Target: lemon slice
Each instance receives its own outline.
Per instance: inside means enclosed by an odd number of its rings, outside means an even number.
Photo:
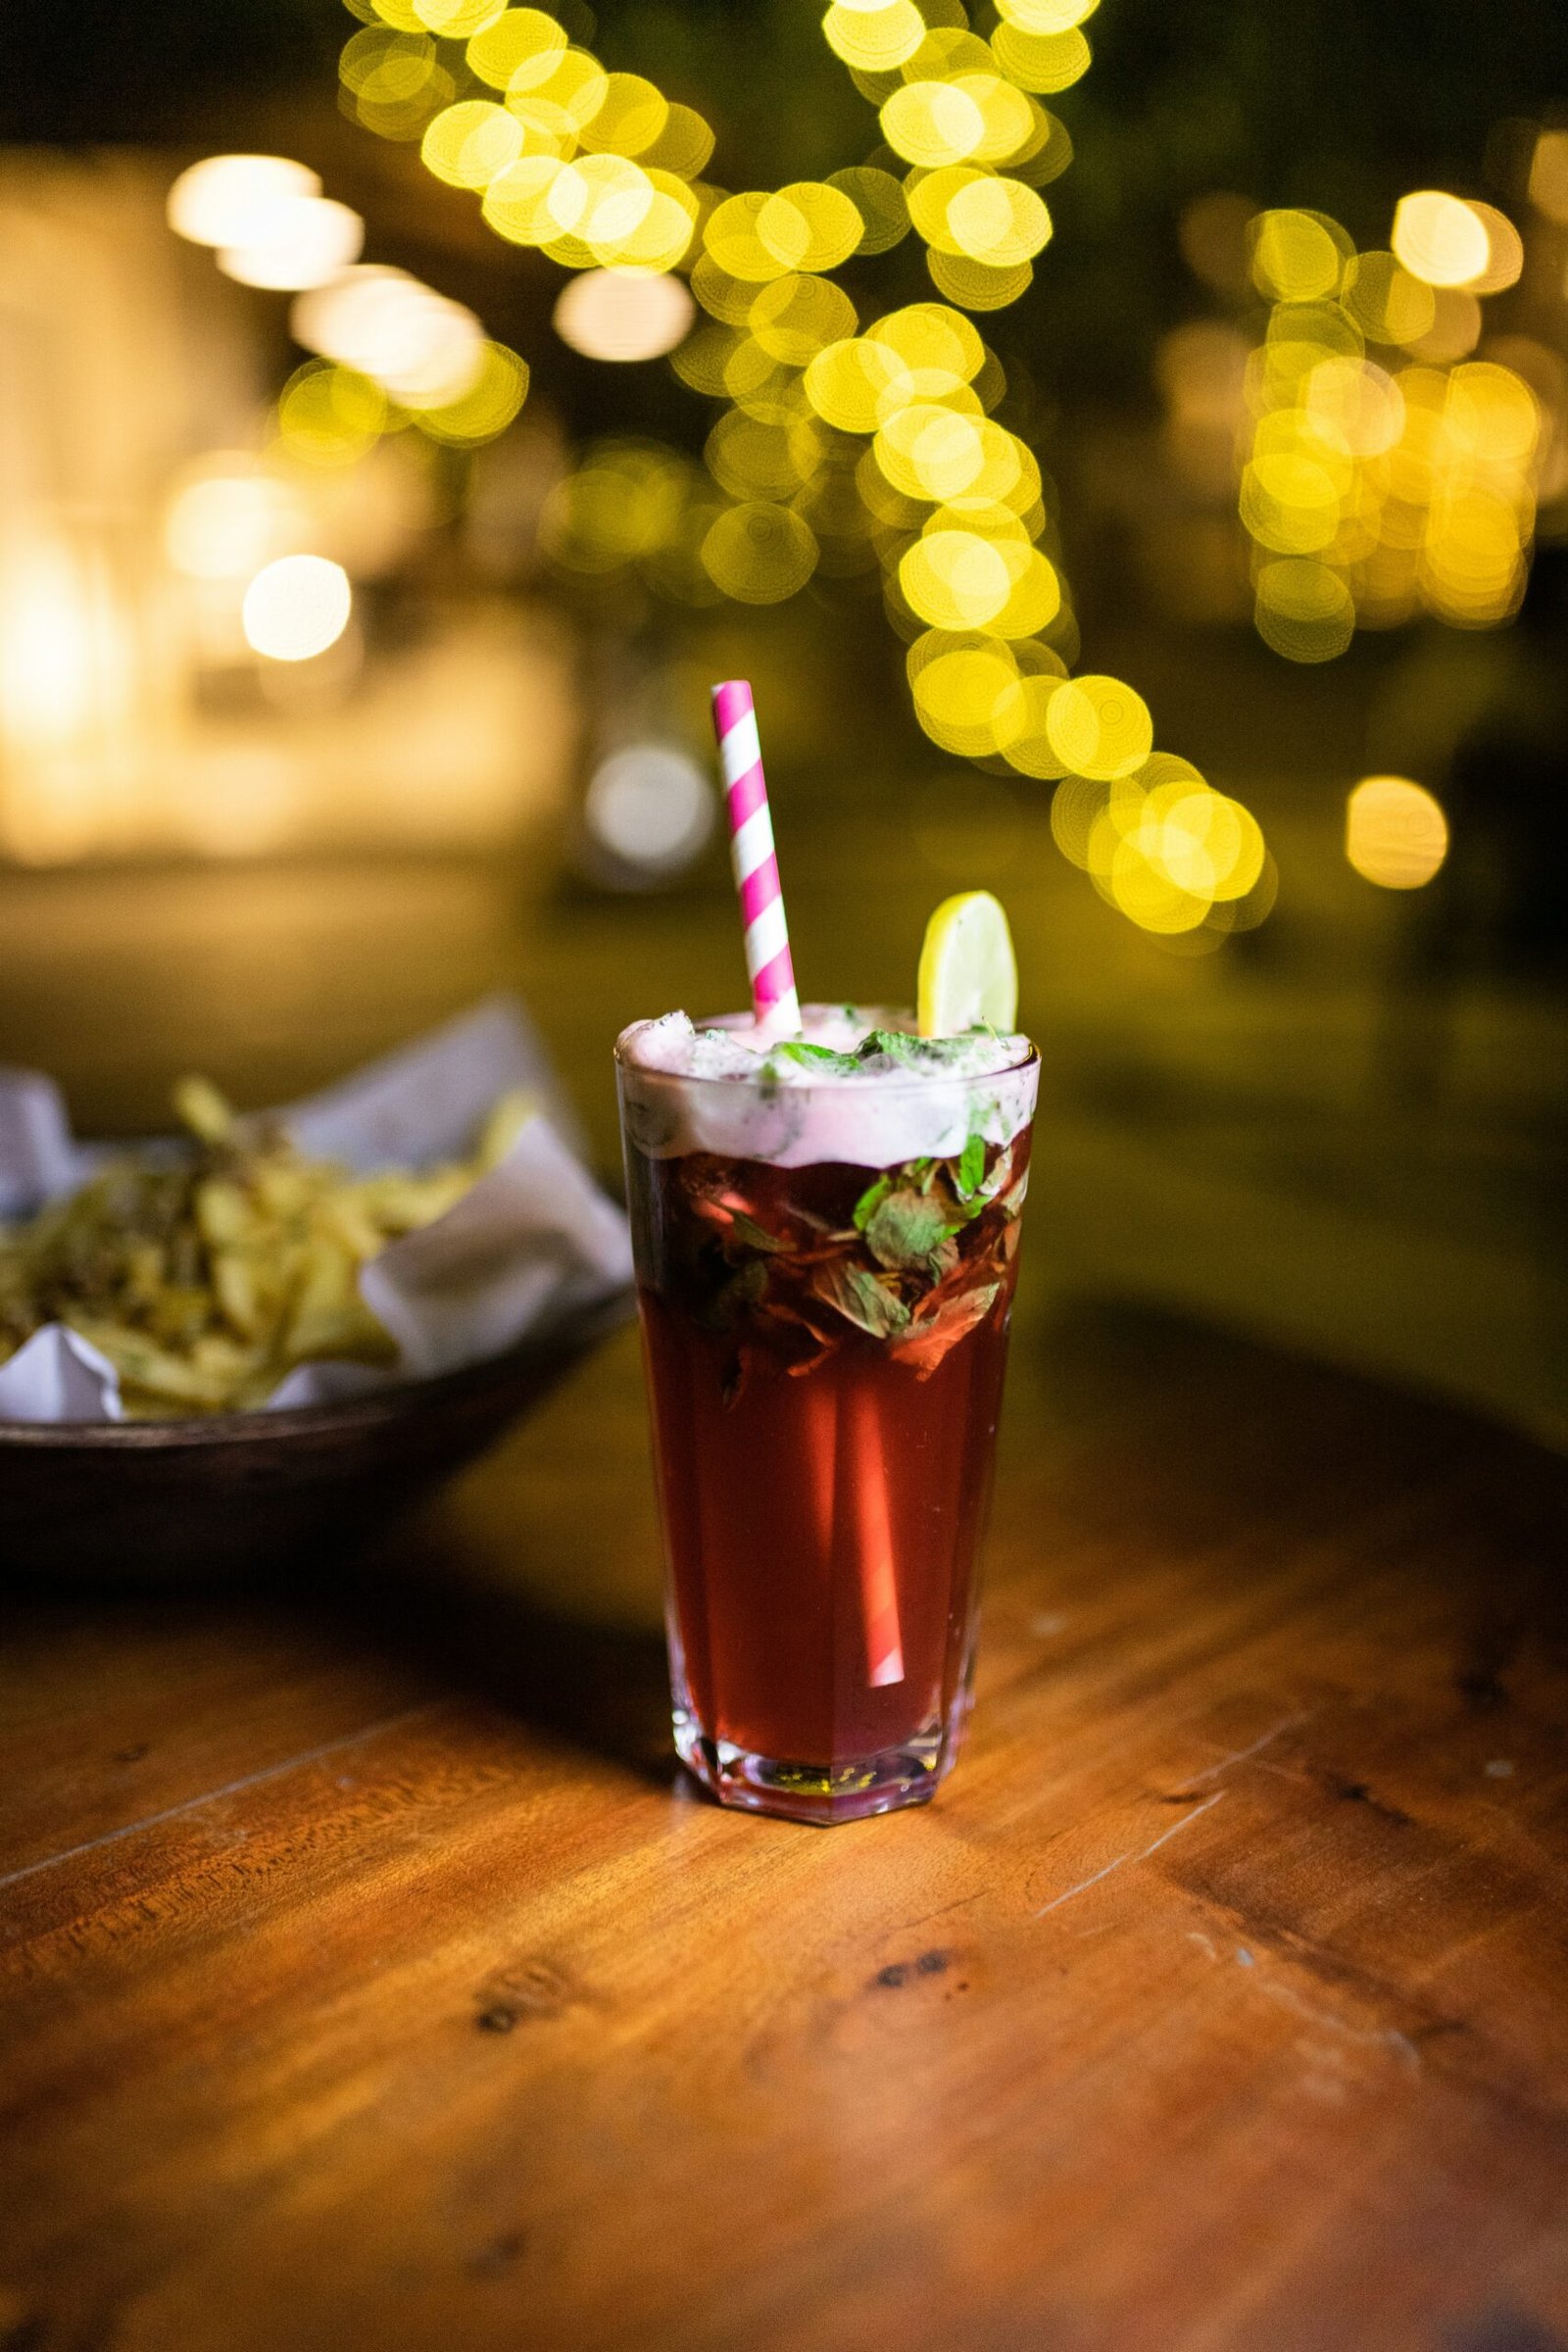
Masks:
[[[928,921],[919,962],[917,985],[917,1023],[921,1037],[954,1036],[982,1024],[1006,1034],[1014,1028],[1017,1006],[1016,963],[1006,917],[999,901],[989,892],[975,891],[951,896],[938,906]]]

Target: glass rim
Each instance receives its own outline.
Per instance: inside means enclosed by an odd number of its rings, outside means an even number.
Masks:
[[[841,1098],[847,1089],[875,1091],[876,1100],[925,1094],[936,1084],[972,1089],[1015,1078],[1040,1065],[1040,1053],[1033,1040],[1027,1040],[1027,1052],[1018,1059],[993,1071],[965,1073],[933,1071],[927,1074],[840,1076],[830,1080],[771,1081],[769,1093],[794,1098],[830,1094]],[[671,1071],[643,1064],[622,1051],[623,1030],[613,1048],[617,1068],[633,1073],[639,1079],[683,1087],[727,1090],[731,1093],[760,1091],[760,1076]],[[738,1026],[750,1020],[751,1015],[731,1013],[693,1023],[696,1030]],[[858,1011],[884,1012],[896,1007],[856,1007]]]

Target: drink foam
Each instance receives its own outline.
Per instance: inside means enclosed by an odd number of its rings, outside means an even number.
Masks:
[[[785,1041],[786,1049],[748,1014],[729,1015],[698,1026],[682,1011],[631,1024],[615,1046],[626,1130],[631,1141],[651,1157],[700,1152],[789,1167],[826,1162],[877,1167],[899,1166],[917,1157],[956,1157],[973,1133],[1005,1145],[1032,1117],[1038,1081],[1038,1060],[1026,1036],[976,1032],[949,1040],[913,1041],[908,1014],[850,1005],[803,1006],[800,1041]],[[901,1032],[899,1051],[873,1051],[853,1066],[791,1055],[786,1047],[796,1042],[841,1056],[855,1055],[879,1031]]]

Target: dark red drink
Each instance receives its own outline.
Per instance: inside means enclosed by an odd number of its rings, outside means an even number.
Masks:
[[[628,1173],[669,1583],[669,1627],[677,1747],[689,1766],[725,1801],[821,1822],[846,1819],[928,1797],[953,1759],[967,1704],[977,1598],[977,1558],[989,1493],[1030,1141],[1026,1122],[1001,1142],[975,1139],[961,1154],[878,1167],[832,1160],[791,1166],[700,1151],[645,1152],[628,1122]]]

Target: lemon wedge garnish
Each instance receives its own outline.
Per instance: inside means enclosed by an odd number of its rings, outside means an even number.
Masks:
[[[1017,968],[1006,917],[999,901],[987,891],[972,891],[952,896],[939,906],[929,919],[920,956],[917,984],[917,1026],[922,1037],[954,1036],[982,1024],[1007,1034],[1015,1027],[1017,1004]]]

